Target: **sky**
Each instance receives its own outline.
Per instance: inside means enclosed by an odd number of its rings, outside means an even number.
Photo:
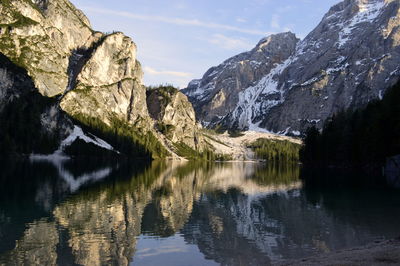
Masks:
[[[290,31],[302,39],[314,28],[318,25],[324,14],[335,4],[341,2],[338,0],[200,0],[71,0],[73,4],[84,12],[91,22],[93,29],[105,32],[121,31],[133,39],[138,48],[137,56],[142,65],[144,72],[144,84],[154,86],[164,84],[170,84],[180,88],[185,88],[190,80],[202,77],[206,70],[221,63],[230,57],[242,52],[250,50],[263,38],[271,34]]]

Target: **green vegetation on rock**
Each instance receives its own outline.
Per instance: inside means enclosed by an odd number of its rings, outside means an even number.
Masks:
[[[124,155],[133,158],[163,158],[169,154],[153,134],[150,132],[143,133],[136,128],[126,122],[116,118],[110,119],[112,121],[110,126],[109,126],[97,118],[83,116],[85,115],[77,114],[72,117],[83,126],[83,128],[91,132],[98,137],[102,138],[113,146],[118,151]]]
[[[176,143],[174,144],[176,153],[181,156],[189,160],[194,161],[228,161],[233,159],[230,155],[221,154],[217,154],[213,151],[210,149],[206,149],[202,151],[197,151],[193,149],[189,146],[184,143],[180,142],[181,143]]]

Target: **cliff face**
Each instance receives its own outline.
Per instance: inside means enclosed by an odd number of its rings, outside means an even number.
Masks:
[[[222,124],[231,128],[265,130],[296,135],[313,125],[321,127],[326,119],[339,110],[347,108],[359,108],[374,99],[381,98],[385,91],[398,80],[400,73],[398,66],[400,51],[400,2],[391,0],[346,0],[332,7],[320,23],[304,40],[300,41],[287,57],[275,65],[267,60],[259,62],[270,66],[261,79],[254,81],[249,77],[250,86],[245,84],[237,90],[234,85],[226,86],[224,98],[231,99],[234,95],[236,100],[230,100],[232,106],[229,114],[217,113],[218,108],[212,104],[213,100],[209,98],[207,92],[216,90],[217,86],[213,83],[205,87],[199,86],[195,90],[196,84],[206,84],[208,74],[202,80],[191,82],[185,92],[196,105],[199,101],[203,107],[195,109],[199,114],[212,113],[211,117],[204,117],[203,121],[205,125],[211,121],[215,124]],[[235,77],[244,75],[245,70]],[[286,49],[277,49],[276,53]],[[221,75],[221,70],[214,75]],[[280,41],[281,47],[285,43]]]
[[[199,118],[206,125],[213,122],[217,122],[222,118],[234,111],[239,102],[239,96],[246,88],[259,81],[273,69],[275,65],[284,62],[294,51],[298,40],[294,34],[289,32],[270,36],[263,39],[259,42],[255,48],[248,52],[242,53],[227,60],[218,66],[210,69],[205,73],[202,79],[190,82],[187,88],[183,90],[193,104]]]
[[[0,35],[0,51],[18,65],[26,69],[33,80],[37,89],[42,95],[51,97],[60,94],[66,89],[68,82],[68,76],[67,69],[72,51],[81,47],[87,47],[91,45],[92,39],[92,31],[88,19],[68,1],[60,0],[54,1],[6,0],[1,2]]]
[[[201,149],[204,144],[200,132],[200,125],[197,124],[194,110],[191,104],[185,95],[172,87],[162,87],[160,88],[152,89],[148,91],[147,103],[150,115],[157,123],[158,129],[171,141],[175,143],[183,143],[194,149]]]
[[[165,146],[169,145],[154,127],[155,121],[150,117],[146,102],[146,90],[142,83],[143,74],[140,63],[136,59],[136,46],[130,38],[121,33],[105,34],[92,30],[89,21],[81,11],[77,9],[67,0],[4,0],[0,5],[2,15],[0,19],[0,53],[2,57],[0,68],[0,108],[7,104],[13,104],[15,99],[19,98],[25,90],[37,92],[43,97],[54,98],[54,104],[46,107],[44,111],[39,114],[42,128],[52,131],[63,131],[58,135],[63,137],[73,134],[74,125],[69,117],[75,118],[94,119],[112,127],[116,121],[133,131],[135,136],[145,136],[153,142],[159,142]],[[194,133],[197,129],[193,110],[183,94],[174,95],[174,101],[166,109],[164,122],[174,124],[185,121],[185,130],[177,126],[173,129],[171,142],[184,142],[194,148]],[[173,150],[166,148],[173,154]],[[149,137],[151,134],[157,138]]]
[[[66,92],[61,102],[61,108],[71,115],[82,114],[88,117],[100,118],[104,122],[110,126],[110,118],[115,118],[132,123],[150,130],[151,124],[147,110],[146,103],[146,94],[145,89],[142,85],[142,78],[143,74],[140,64],[136,59],[136,47],[130,38],[125,36],[121,33],[116,33],[104,37],[98,41],[98,46],[77,74],[76,80],[72,80],[71,84],[76,84],[75,87]],[[79,68],[80,61],[85,55],[85,51],[81,54],[76,54],[78,60],[75,67]],[[75,76],[75,72],[71,72],[71,76]]]

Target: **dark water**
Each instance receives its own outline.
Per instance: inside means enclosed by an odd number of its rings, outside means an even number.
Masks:
[[[207,164],[153,162],[150,166],[143,162],[126,164],[83,162],[59,162],[51,163],[43,161],[26,162],[2,163],[0,177],[0,264],[19,265],[76,265],[208,265],[266,265],[282,260],[302,257],[365,244],[378,239],[394,238],[400,236],[400,192],[391,190],[343,188],[319,189],[306,186],[300,181],[298,165],[272,166],[241,163]]]

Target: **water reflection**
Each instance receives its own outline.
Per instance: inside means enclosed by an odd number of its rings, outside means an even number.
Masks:
[[[284,259],[297,258],[366,243],[380,237],[395,238],[400,218],[398,212],[400,205],[400,196],[386,191],[344,190],[317,190],[303,186],[299,179],[299,168],[295,165],[263,165],[247,163],[205,164],[197,163],[155,162],[147,166],[142,163],[92,164],[85,162],[64,162],[58,164],[42,162],[22,162],[12,165],[2,166],[0,200],[0,262],[7,264],[38,264],[42,265],[67,264],[93,265],[108,264],[126,265],[133,261],[134,265],[158,264],[169,265],[211,265],[216,263],[231,265],[265,265]]]

